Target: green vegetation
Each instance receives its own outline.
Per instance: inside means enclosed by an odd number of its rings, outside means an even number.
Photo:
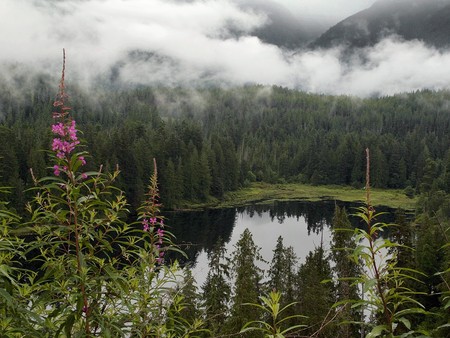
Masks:
[[[0,202],[0,336],[5,337],[163,337],[199,338],[227,336],[278,338],[298,337],[337,338],[360,337],[449,337],[450,329],[450,163],[447,107],[436,108],[436,114],[414,115],[424,109],[418,98],[440,103],[447,94],[418,93],[406,98],[360,101],[358,118],[329,119],[342,113],[356,114],[347,98],[336,98],[331,112],[327,98],[275,89],[270,102],[264,101],[262,113],[253,111],[249,120],[237,117],[246,110],[228,110],[235,102],[222,91],[209,91],[213,103],[224,102],[226,120],[220,132],[212,114],[205,114],[202,124],[190,118],[167,123],[138,104],[134,112],[139,117],[150,115],[146,126],[127,116],[122,124],[116,120],[103,130],[99,125],[90,125],[86,138],[92,142],[92,157],[79,137],[79,126],[66,102],[64,66],[59,91],[53,106],[52,141],[38,132],[50,134],[43,118],[34,116],[36,125],[26,121],[27,109],[6,113],[5,126],[0,129],[1,171],[11,173],[0,182],[0,191],[7,202]],[[355,214],[365,225],[352,229],[346,211],[336,208],[333,220],[331,253],[322,245],[312,250],[300,265],[292,248],[284,246],[282,238],[278,238],[269,271],[262,270],[260,251],[248,229],[243,232],[229,258],[221,241],[208,253],[210,270],[201,292],[197,291],[194,277],[169,258],[168,251],[181,252],[174,243],[161,210],[156,161],[149,161],[148,155],[154,153],[163,161],[164,197],[174,206],[188,201],[201,202],[213,197],[234,204],[286,198],[335,198],[354,201],[365,195],[364,206]],[[416,194],[416,218],[409,223],[401,212],[397,213],[397,226],[378,222],[372,205],[412,205]],[[369,151],[360,159],[360,146],[366,142],[373,146],[373,166],[369,166]],[[352,185],[358,189],[294,184],[299,183]],[[406,190],[371,192],[369,181],[372,176],[376,187]],[[371,108],[390,108],[391,115],[372,115]],[[422,115],[422,125],[407,124],[408,112],[412,120]],[[396,115],[400,102],[415,108]],[[48,153],[36,153],[36,147],[52,143]],[[317,114],[306,114],[291,108],[300,106],[307,112],[314,106]],[[372,121],[379,133],[366,138]],[[8,197],[5,182],[16,191]],[[244,100],[237,103],[240,108],[252,105]],[[149,187],[143,188],[143,176],[148,176]],[[243,94],[252,94],[259,88],[250,88]],[[114,169],[114,163],[120,163],[123,172]],[[18,229],[29,236],[17,237]],[[369,313],[371,318],[359,318],[362,313]],[[135,92],[147,98],[148,91]],[[234,193],[241,185],[249,188]],[[423,136],[419,144],[412,141]]]
[[[341,186],[316,186],[301,184],[278,184],[252,183],[249,187],[225,194],[224,199],[217,206],[222,207],[244,205],[252,203],[269,203],[275,200],[307,200],[311,201],[326,200],[338,200],[348,202],[364,202],[363,196],[365,190]],[[403,190],[393,189],[373,189],[374,193],[373,206],[386,206],[394,208],[401,208],[405,210],[414,210],[418,198],[408,198],[405,194]]]
[[[118,168],[121,172],[115,184],[125,192],[128,201],[135,210],[145,198],[144,187],[152,172],[151,158],[157,158],[161,196],[166,208],[178,208],[222,200],[225,194],[246,187],[253,187],[250,191],[239,192],[249,195],[262,187],[252,183],[326,185],[337,186],[346,193],[340,193],[340,199],[357,201],[360,197],[347,197],[346,185],[361,189],[364,185],[364,148],[370,147],[372,159],[372,184],[375,188],[404,190],[410,198],[430,189],[446,190],[449,183],[445,171],[450,160],[450,110],[448,106],[450,91],[435,92],[425,91],[390,97],[365,99],[308,94],[279,87],[248,86],[232,89],[205,88],[196,90],[140,87],[116,92],[111,90],[88,93],[72,88],[72,106],[77,116],[77,125],[83,132],[87,151],[93,156],[87,163],[88,170],[97,170],[102,164],[102,171],[111,173]],[[45,177],[50,161],[48,154],[42,151],[52,142],[47,128],[51,123],[52,95],[45,78],[37,78],[20,88],[23,93],[20,97],[14,95],[19,89],[2,83],[0,90],[0,184],[14,188],[11,195],[7,197],[13,207],[23,216],[27,188],[34,185],[28,169],[32,167],[36,177]],[[281,186],[285,189],[260,199],[274,199],[285,194],[290,198],[337,196],[334,192],[326,191],[313,193],[311,188],[291,196],[292,185]],[[380,200],[380,204],[410,206],[401,202],[391,203],[391,196],[386,196],[387,202]]]

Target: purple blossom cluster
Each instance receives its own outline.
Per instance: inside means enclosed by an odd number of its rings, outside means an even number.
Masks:
[[[156,248],[158,252],[159,250],[158,257],[156,260],[158,264],[162,264],[164,256],[164,251],[160,249],[163,243],[164,233],[164,222],[162,218],[159,221],[159,226],[160,226],[156,231]],[[143,231],[151,231],[158,222],[158,219],[155,217],[152,217],[148,218],[144,218],[141,223],[142,223],[143,227]]]
[[[52,146],[52,150],[56,152],[56,156],[60,159],[68,158],[68,156],[75,148],[80,142],[77,136],[76,122],[72,119],[66,123],[59,122],[53,125],[52,126],[52,132],[57,136],[53,139]],[[55,176],[60,176],[61,170],[67,170],[66,166],[61,167],[57,164],[53,166]],[[82,165],[86,165],[86,159],[82,156],[78,158]],[[54,113],[54,118],[62,117],[59,115]],[[83,178],[87,177],[84,173]]]
[[[53,139],[52,150],[56,152],[56,156],[61,159],[65,158],[69,154],[71,153],[80,142],[77,137],[76,124],[74,120],[71,120],[70,123],[64,124],[60,122],[52,126],[52,132],[58,136]]]

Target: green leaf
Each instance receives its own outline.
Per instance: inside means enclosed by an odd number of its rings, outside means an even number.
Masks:
[[[446,309],[450,308],[450,298],[449,298],[444,306],[444,309]]]
[[[397,320],[402,323],[403,323],[406,328],[410,330],[411,328],[411,324],[409,320],[403,317],[402,317]]]
[[[379,325],[375,327],[374,327],[370,333],[366,335],[366,338],[372,338],[381,336],[383,332],[388,332],[387,327],[384,325]]]
[[[67,319],[64,328],[64,330],[67,337],[71,337],[71,334],[72,328],[74,324],[75,320],[75,315],[73,312]]]
[[[5,289],[0,288],[0,296],[4,298],[6,301],[8,305],[8,306],[12,306],[14,300],[8,292],[7,293]]]
[[[363,286],[363,292],[365,293],[369,290],[371,289],[376,285],[377,281],[376,279],[371,279],[367,281],[366,281]]]
[[[7,266],[3,264],[1,265],[0,266],[0,275],[2,275],[8,279],[13,285],[17,286],[16,282],[9,274],[9,270],[11,269]]]
[[[430,313],[421,308],[411,308],[409,309],[402,310],[396,313],[396,317],[405,315],[410,314],[428,314]],[[400,320],[399,318],[398,320]]]

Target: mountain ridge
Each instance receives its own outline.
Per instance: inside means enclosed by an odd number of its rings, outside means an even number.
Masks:
[[[376,44],[386,37],[394,35],[404,40],[422,40],[426,45],[440,49],[446,49],[450,47],[450,0],[379,0],[369,8],[352,15],[333,26],[324,33],[309,46],[313,48],[332,48],[338,46],[343,46],[348,49],[369,47]]]

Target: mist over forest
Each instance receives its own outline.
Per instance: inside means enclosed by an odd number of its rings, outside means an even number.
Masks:
[[[56,92],[61,63],[61,46],[67,50],[66,78],[70,101],[93,158],[92,169],[100,165],[111,171],[117,164],[124,171],[118,182],[134,207],[144,199],[143,186],[152,173],[151,164],[142,159],[156,158],[161,169],[161,192],[166,207],[175,208],[190,203],[222,198],[226,192],[249,186],[252,182],[326,184],[362,186],[364,182],[364,148],[371,147],[374,159],[373,181],[374,187],[408,189],[409,195],[420,194],[425,181],[433,177],[437,181],[425,183],[426,187],[446,191],[449,154],[450,70],[450,50],[444,37],[450,25],[444,14],[450,7],[450,0],[428,1],[423,0],[309,1],[304,2],[241,0],[188,1],[134,0],[47,1],[43,2],[5,0],[0,5],[5,18],[0,24],[0,43],[5,47],[0,55],[0,117],[3,138],[1,181],[15,190],[12,205],[23,213],[25,200],[24,189],[32,184],[28,170],[31,166],[40,176],[45,175],[48,158],[42,151],[51,141],[45,130],[51,121],[51,103]],[[15,20],[20,14],[25,20]]]
[[[48,0],[1,0],[0,5],[0,257],[0,337],[78,336],[175,337],[280,337],[348,338],[353,337],[450,337],[450,77],[450,0]],[[362,224],[355,227],[344,210],[335,203],[330,229],[330,249],[324,249],[323,242],[300,261],[291,247],[286,247],[281,236],[274,242],[273,259],[268,270],[260,269],[261,257],[249,230],[243,231],[232,253],[226,253],[224,238],[213,244],[210,228],[230,239],[239,199],[255,203],[269,198],[261,192],[273,188],[281,195],[293,186],[311,190],[322,185],[339,192],[350,191],[366,195],[366,203],[352,216]],[[189,264],[179,266],[169,252],[181,253],[162,214],[197,209],[202,221],[186,228],[191,237],[208,241],[205,283],[197,286]],[[395,225],[377,222],[371,199],[372,187],[414,208],[394,212]],[[323,232],[321,208],[314,213]],[[211,222],[208,213],[218,215],[220,222]],[[229,202],[232,208],[214,208]],[[286,213],[283,209],[276,218],[282,220]]]
[[[251,84],[276,85],[319,94],[343,94],[364,97],[389,95],[426,88],[436,90],[449,88],[450,55],[447,49],[429,42],[431,35],[410,32],[415,28],[438,30],[447,37],[448,22],[439,22],[439,27],[430,27],[430,21],[406,25],[411,30],[406,32],[403,24],[422,17],[416,13],[444,13],[449,1],[377,1],[360,1],[342,0],[334,2],[306,1],[302,7],[299,3],[286,1],[230,1],[226,0],[206,1],[129,1],[107,0],[73,1],[69,0],[40,2],[7,0],[0,4],[5,19],[0,23],[1,35],[2,52],[0,56],[2,84],[19,87],[15,80],[39,73],[51,76],[55,84],[59,72],[61,48],[66,48],[68,55],[68,74],[73,83],[92,91],[99,87],[119,88],[140,85],[199,87],[211,86],[228,87]],[[359,38],[358,48],[349,55],[348,42],[339,35],[342,25]],[[332,36],[334,42],[314,49]],[[387,11],[393,16],[392,20],[381,21]],[[419,12],[405,10],[419,5]],[[396,25],[395,16],[403,19]],[[360,9],[362,12],[346,18]],[[388,9],[378,10],[382,5]]]

